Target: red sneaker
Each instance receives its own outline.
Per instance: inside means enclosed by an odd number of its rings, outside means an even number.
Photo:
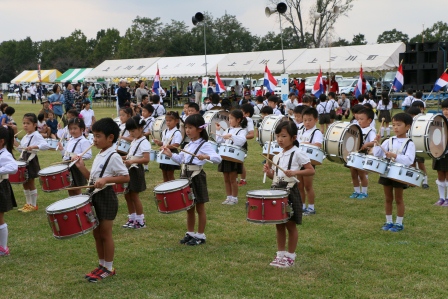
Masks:
[[[88,278],[88,281],[94,283],[95,283],[104,279],[115,275],[116,273],[115,269],[114,269],[111,271],[104,267],[101,267],[97,273],[93,276]]]
[[[89,279],[89,278],[94,276],[99,272],[102,267],[101,265],[97,265],[99,266],[93,270],[89,273],[85,275],[85,279]]]
[[[242,186],[247,185],[247,184],[246,180],[240,180],[238,184],[238,186]]]

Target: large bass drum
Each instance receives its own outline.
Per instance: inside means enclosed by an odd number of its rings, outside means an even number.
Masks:
[[[409,132],[409,136],[415,144],[417,156],[424,158],[428,157],[437,159],[442,157],[446,151],[448,139],[448,123],[446,118],[441,114],[435,114],[430,113],[423,115],[418,115],[414,117],[413,123]]]
[[[165,119],[165,115],[164,115],[157,117],[154,122],[151,133],[153,138],[161,141],[163,138],[163,131],[168,128],[167,127]]]
[[[327,131],[325,135],[323,146],[324,151],[326,154],[329,161],[339,163],[346,163],[349,156],[351,152],[359,151],[362,145],[362,131],[360,127],[356,124],[352,124],[347,122],[336,122],[331,124]]]
[[[265,116],[258,130],[258,141],[262,147],[267,142],[269,142],[276,141],[275,134],[275,130],[278,125],[283,121],[288,121],[289,117],[282,115],[276,115],[272,114],[272,115]]]
[[[230,127],[229,120],[229,112],[224,110],[210,110],[205,112],[203,116],[204,120],[207,125],[206,127],[206,131],[208,135],[211,139],[216,141],[216,123],[219,123],[222,129],[226,130]]]

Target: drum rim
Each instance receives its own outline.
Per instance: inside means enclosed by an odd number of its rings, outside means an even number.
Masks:
[[[161,183],[155,186],[153,192],[157,194],[163,194],[170,193],[184,189],[184,188],[189,186],[190,183],[188,179],[175,179],[177,180],[173,180],[166,182]],[[159,186],[170,183],[176,181],[184,181],[186,182],[185,185],[183,185],[177,188],[168,190],[164,190],[164,192],[157,192],[159,190],[156,190]],[[166,192],[166,191],[170,191],[171,192]]]
[[[86,203],[91,202],[90,196],[86,195],[78,195],[74,196],[71,196],[57,201],[53,203],[46,208],[46,213],[52,215],[75,210],[81,207],[85,206]],[[75,198],[78,197],[86,197],[86,199],[84,202],[80,203],[75,206],[70,207],[65,209],[59,210],[53,212],[49,211],[49,208],[58,203],[62,201],[67,200],[71,198]],[[54,213],[57,212],[59,213]]]
[[[230,147],[238,149],[246,153],[248,153],[246,152],[248,151],[243,148],[235,145],[229,144],[221,143],[219,147],[221,148],[222,147]]]
[[[68,165],[62,164],[58,164],[56,165],[48,166],[48,167],[41,169],[38,173],[39,176],[43,176],[57,174],[62,173],[69,170],[69,169]],[[46,173],[42,173],[48,168],[56,167],[59,166],[63,166],[63,168],[61,171],[57,171]]]
[[[288,191],[284,190],[276,189],[261,189],[259,190],[250,190],[246,192],[246,197],[251,198],[279,198],[281,199],[286,197],[287,198],[289,194]],[[284,197],[278,197],[282,194],[263,196],[261,197],[257,195],[253,195],[249,193],[254,192],[262,192],[260,191],[270,192],[277,191],[285,195]],[[274,196],[276,197],[273,197]]]
[[[15,161],[19,167],[26,167],[26,164],[28,164],[24,161],[19,161],[17,160]]]

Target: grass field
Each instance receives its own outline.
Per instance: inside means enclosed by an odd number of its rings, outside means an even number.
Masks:
[[[206,171],[211,202],[206,205],[208,220],[206,231],[208,244],[196,247],[180,246],[177,241],[185,234],[186,213],[163,215],[157,212],[152,193],[154,186],[162,182],[162,174],[155,162],[150,162],[150,172],[146,174],[148,190],[141,194],[148,227],[142,230],[126,230],[119,227],[126,221],[127,211],[123,196],[119,197],[120,202],[119,211],[114,226],[116,276],[98,284],[89,284],[82,277],[98,263],[92,234],[68,240],[57,240],[53,238],[46,218],[45,207],[68,196],[66,192],[43,193],[39,188],[39,211],[23,214],[14,210],[5,214],[10,233],[9,244],[11,255],[0,259],[0,298],[448,298],[448,290],[442,286],[448,274],[446,261],[447,243],[446,223],[448,209],[432,206],[438,198],[435,182],[436,171],[429,171],[430,189],[412,188],[405,191],[406,214],[404,220],[405,230],[399,233],[384,232],[380,229],[384,221],[383,190],[377,183],[378,175],[370,174],[369,198],[365,200],[348,199],[353,191],[349,171],[342,165],[326,161],[317,169],[314,184],[316,192],[316,215],[304,218],[303,225],[299,226],[299,241],[295,267],[288,269],[278,269],[268,266],[276,253],[275,226],[247,223],[245,215],[245,195],[248,190],[267,189],[271,185],[262,183],[262,158],[258,154],[262,149],[251,139],[246,164],[248,171],[248,185],[240,189],[238,206],[224,206],[220,204],[225,198],[222,174],[217,172],[217,166],[206,164]],[[60,159],[59,153],[49,151],[38,153],[42,168]],[[24,112],[41,110],[39,105],[21,104],[16,107],[15,120],[19,123]],[[97,118],[109,117],[116,112],[113,108],[94,108]],[[13,185],[19,206],[25,204],[21,185]],[[427,168],[431,169],[431,161],[427,160]]]

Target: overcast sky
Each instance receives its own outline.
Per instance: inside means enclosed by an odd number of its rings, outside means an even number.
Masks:
[[[279,26],[274,17],[266,18],[263,11],[269,0],[226,0],[222,1],[212,0],[131,0],[122,1],[112,0],[0,0],[2,29],[0,35],[0,41],[13,39],[20,40],[29,36],[34,41],[59,38],[70,35],[75,29],[79,29],[90,38],[95,37],[97,31],[113,27],[119,30],[122,36],[137,15],[151,18],[160,17],[164,23],[168,23],[172,19],[184,21],[191,26],[191,16],[200,11],[210,11],[214,17],[220,17],[226,12],[237,17],[240,22],[254,34],[263,35],[269,31],[279,32]],[[353,9],[349,14],[349,18],[343,16],[336,24],[333,32],[335,39],[340,37],[350,41],[355,34],[363,33],[369,43],[375,43],[379,34],[386,30],[396,29],[408,34],[410,38],[421,32],[423,23],[427,27],[438,21],[447,21],[446,13],[448,6],[448,0],[427,0],[423,1],[413,0],[355,0]],[[316,2],[314,0],[301,0],[305,5]]]

